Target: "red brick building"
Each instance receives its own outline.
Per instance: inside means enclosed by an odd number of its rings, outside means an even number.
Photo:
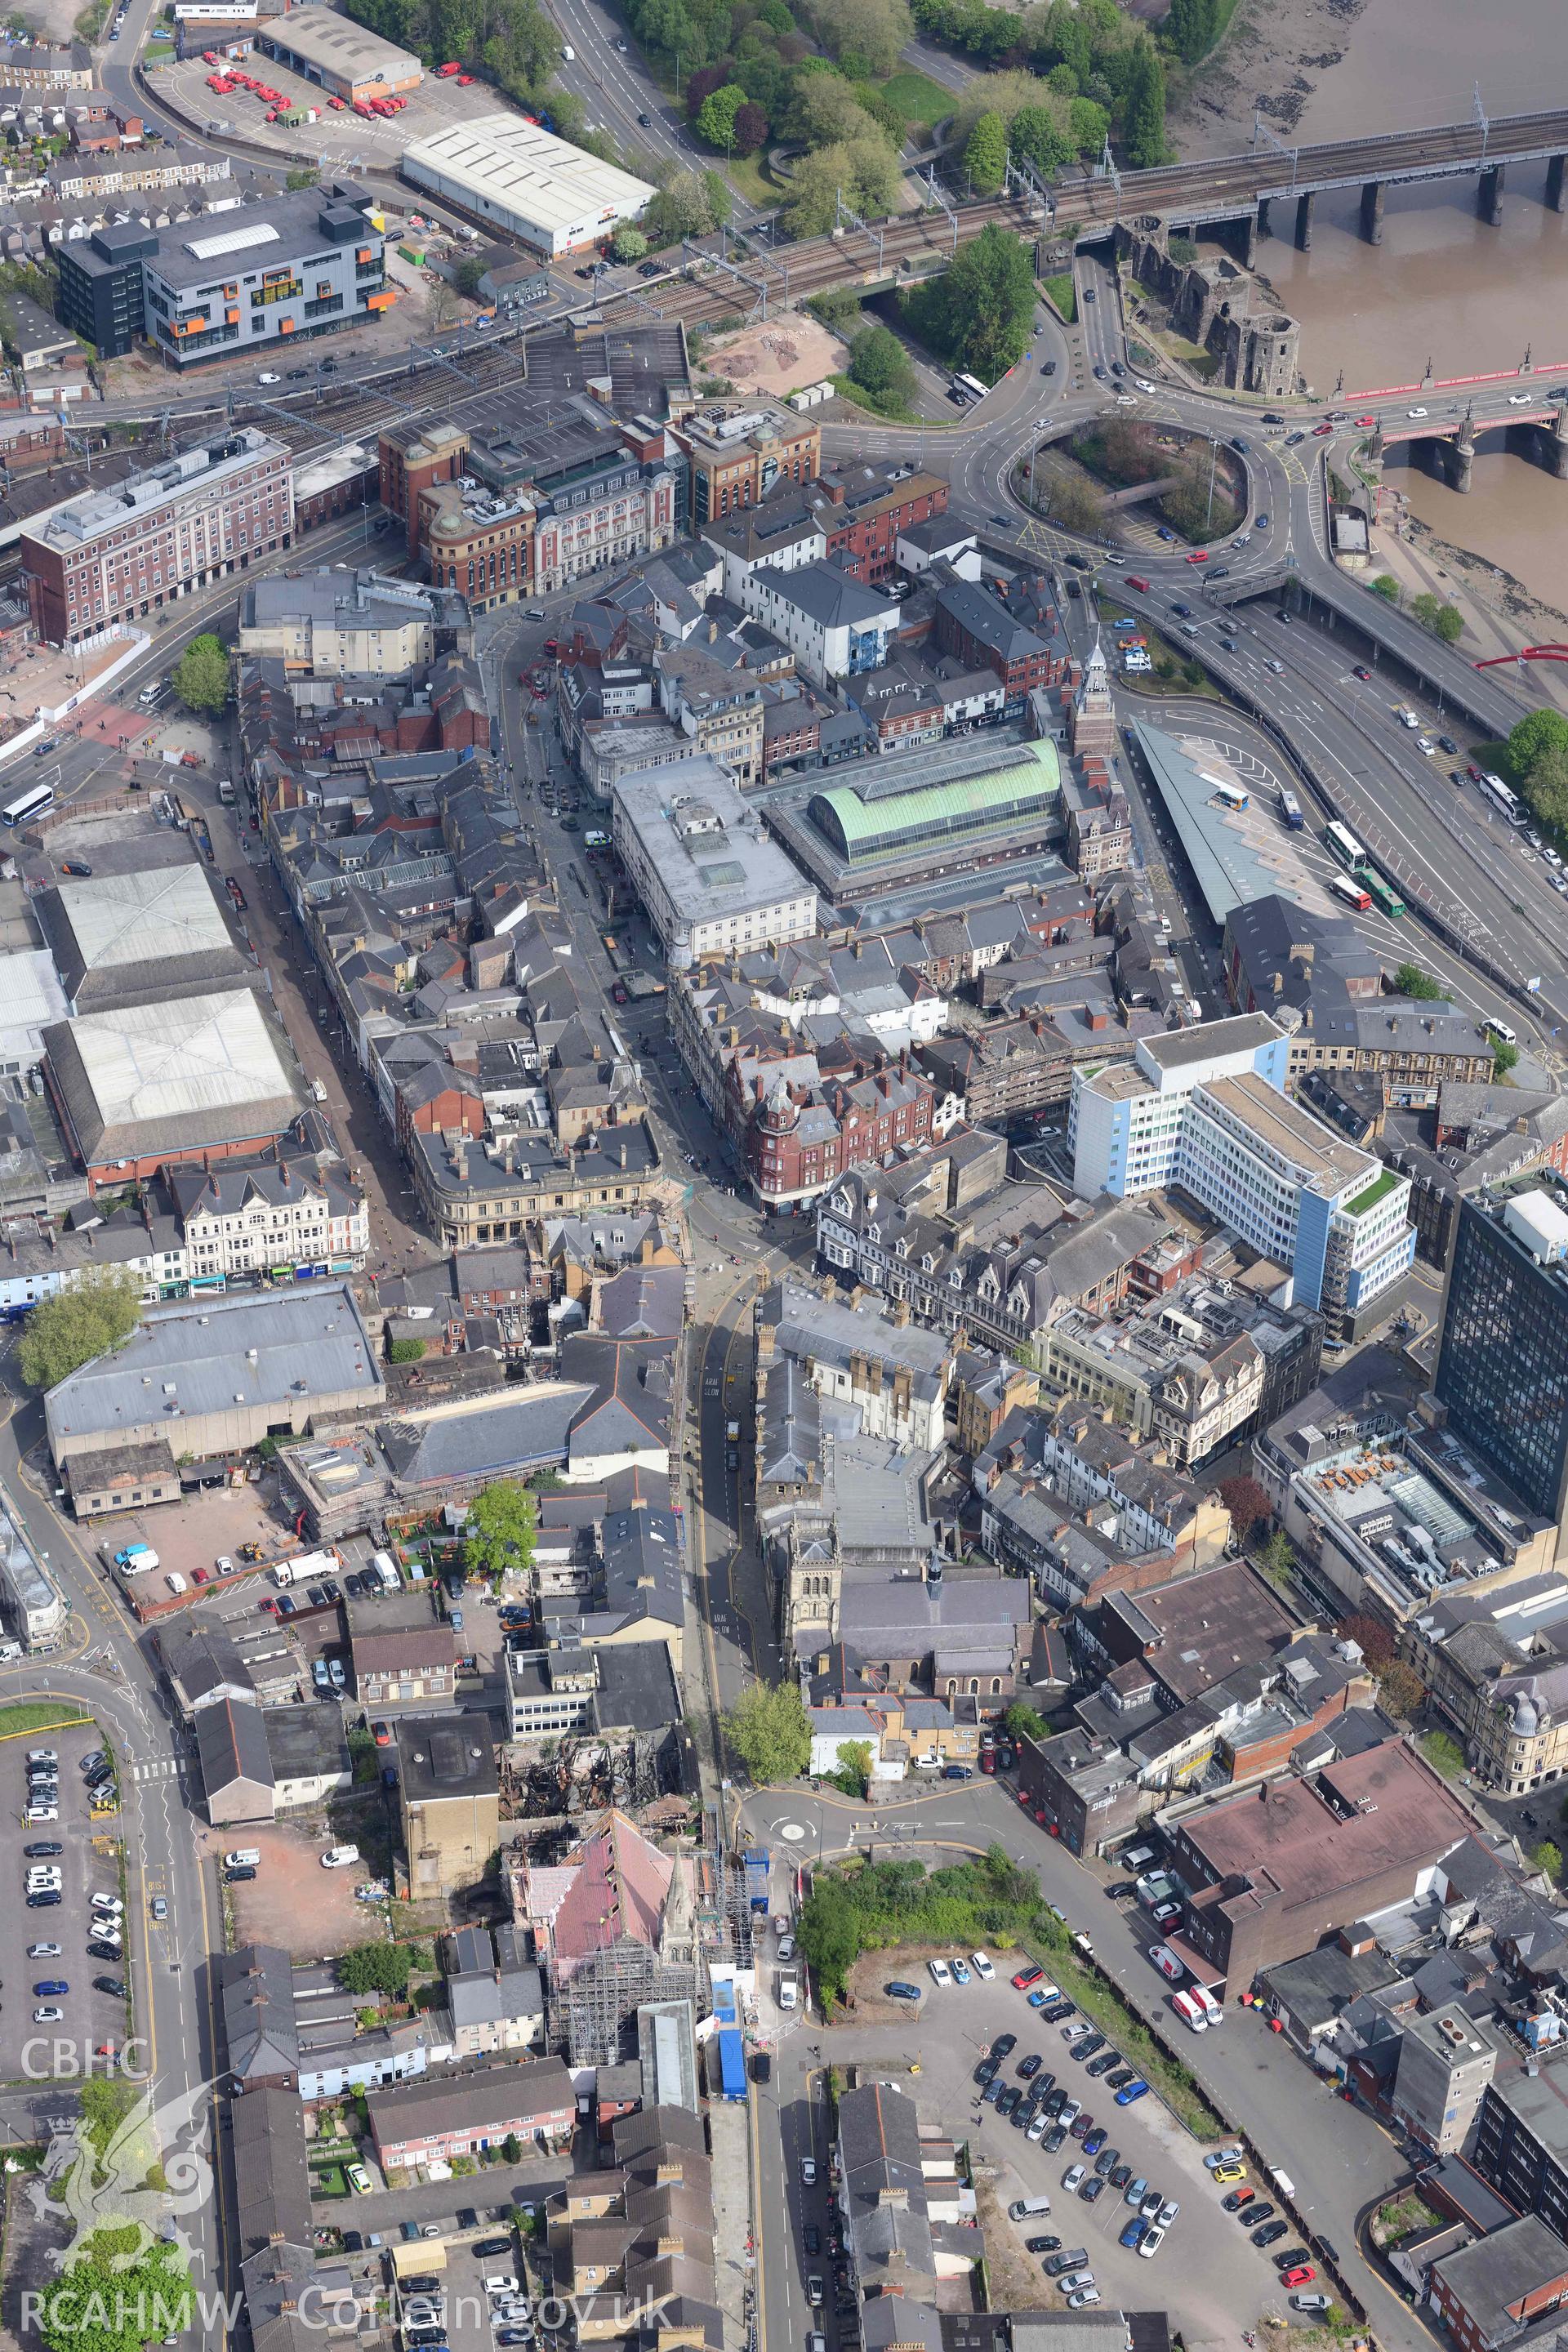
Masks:
[[[1005,688],[1007,715],[1016,714],[1030,690],[1055,686],[1066,672],[1066,662],[1021,616],[1013,613],[996,597],[983,587],[954,580],[942,591],[937,603],[935,630],[939,647],[962,661],[968,669],[991,668],[1001,679]]]
[[[462,476],[470,444],[466,430],[449,424],[408,425],[384,429],[379,437],[379,486],[381,501],[387,514],[404,524],[407,553],[418,551],[422,524],[420,494],[436,484],[457,482]]]
[[[869,1070],[859,1065],[848,1076],[827,1076],[810,1086],[793,1086],[781,1077],[752,1104],[736,1099],[728,1106],[734,1124],[743,1129],[742,1154],[756,1195],[765,1209],[786,1209],[813,1199],[828,1187],[844,1169],[858,1161],[879,1162],[897,1144],[931,1142],[936,1097],[933,1087],[906,1055]],[[731,1063],[727,1080],[733,1094],[738,1086],[736,1066]]]
[[[1440,2260],[1432,2266],[1427,2291],[1430,2307],[1464,2352],[1495,2352],[1534,2324],[1562,2310],[1568,2298],[1568,2249],[1538,2215],[1529,2214]]]
[[[900,532],[947,511],[949,486],[944,478],[918,471],[899,481],[889,478],[902,469],[885,465],[834,467],[822,472],[812,493],[818,518],[827,535],[826,558],[840,557],[842,568],[869,585],[884,580],[894,567],[896,542]]]

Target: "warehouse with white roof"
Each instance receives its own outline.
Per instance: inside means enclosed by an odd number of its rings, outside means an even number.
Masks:
[[[238,950],[205,868],[193,862],[62,881],[39,894],[35,908],[74,1013],[100,1012],[153,1001],[182,989],[207,993],[247,983],[254,969]]]
[[[638,220],[658,191],[651,185],[569,143],[517,114],[493,113],[452,125],[408,147],[403,158],[403,174],[411,182],[514,236],[547,259],[592,245],[618,222]]]
[[[166,1162],[194,1160],[214,1161],[267,1148],[291,1124],[305,1103],[303,1087],[284,1058],[289,1047],[248,989],[117,1008],[56,1024],[44,1033],[46,1083],[58,1117],[93,1192],[153,1174]]]

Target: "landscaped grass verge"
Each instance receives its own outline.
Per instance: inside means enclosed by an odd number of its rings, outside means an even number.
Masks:
[[[1097,2028],[1106,2033],[1127,2062],[1134,2066],[1187,2129],[1205,2139],[1221,2136],[1226,2128],[1187,2069],[1166,2052],[1111,1980],[1079,1960],[1069,1947],[1050,1945],[1042,1937],[1029,1940],[1032,1955]]]
[[[1075,284],[1072,274],[1068,272],[1044,278],[1040,282],[1050,302],[1067,325],[1076,323],[1078,314]]]
[[[953,112],[956,102],[955,94],[919,71],[908,70],[896,74],[881,86],[882,95],[905,116],[906,121],[931,127]]]
[[[70,1728],[94,1720],[87,1709],[74,1708],[68,1702],[47,1700],[18,1702],[0,1708],[0,1740],[37,1732]]]

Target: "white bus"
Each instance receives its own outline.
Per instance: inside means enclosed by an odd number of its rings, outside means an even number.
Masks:
[[[56,795],[52,785],[39,783],[27,788],[0,808],[0,821],[8,827],[17,827],[54,806]]]
[[[1505,817],[1510,825],[1521,828],[1527,824],[1527,814],[1513,793],[1494,772],[1483,772],[1479,780],[1479,788],[1484,795]]]
[[[1338,820],[1330,820],[1325,827],[1324,841],[1331,855],[1343,866],[1352,870],[1366,863],[1366,851],[1355,835]]]
[[[979,402],[984,399],[989,388],[973,374],[954,373],[950,387],[950,395],[961,402]]]
[[[1249,795],[1246,790],[1231,782],[1210,775],[1204,772],[1199,772],[1201,779],[1210,786],[1212,796],[1226,807],[1235,811],[1246,811],[1250,805]]]

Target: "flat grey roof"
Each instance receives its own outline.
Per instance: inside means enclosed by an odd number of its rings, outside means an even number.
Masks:
[[[806,898],[816,905],[816,888],[761,827],[759,817],[732,782],[728,771],[710,755],[626,773],[615,782],[614,798],[618,814],[630,828],[675,908],[688,921],[703,922],[740,914],[747,908]],[[718,819],[715,829],[683,833],[682,823],[695,818],[700,806]]]
[[[151,1309],[121,1350],[94,1359],[49,1391],[45,1406],[52,1444],[169,1417],[169,1428],[177,1433],[176,1407],[184,1419],[229,1410],[236,1402],[290,1406],[304,1394],[337,1395],[358,1390],[371,1402],[383,1391],[376,1356],[349,1283],[344,1281],[268,1294],[196,1298],[172,1307]]]

